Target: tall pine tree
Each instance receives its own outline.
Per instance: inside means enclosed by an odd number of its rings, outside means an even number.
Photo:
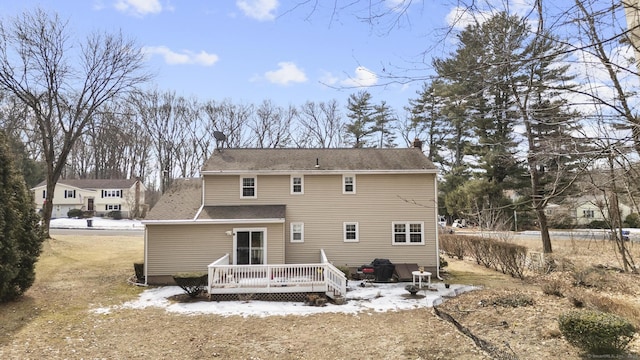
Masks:
[[[374,112],[371,102],[371,94],[366,91],[361,91],[355,94],[351,94],[348,99],[347,108],[347,115],[351,120],[351,122],[345,125],[346,133],[348,140],[354,148],[360,148],[367,147],[371,134],[376,131],[374,125],[375,125]]]

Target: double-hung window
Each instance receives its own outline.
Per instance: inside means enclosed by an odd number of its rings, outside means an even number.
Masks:
[[[292,222],[290,226],[291,226],[291,231],[290,242],[304,242],[304,223],[300,222]]]
[[[241,194],[240,192],[241,198],[257,198],[257,177],[241,177],[240,180]]]
[[[122,191],[120,190],[102,190],[101,196],[102,198],[117,197],[122,197]]]
[[[76,191],[74,190],[64,190],[64,198],[75,198],[76,196]]]
[[[344,230],[343,228],[344,236],[344,242],[359,242],[359,238],[358,223],[356,222],[344,222],[343,224]]]
[[[595,217],[595,213],[593,209],[587,209],[583,210],[583,217],[586,218],[593,218]]]
[[[304,192],[304,179],[302,175],[294,175],[296,176],[291,176],[291,194],[303,194]]]
[[[424,244],[424,222],[392,222],[392,229],[393,233],[392,244],[395,245],[417,245]]]
[[[343,194],[355,194],[356,192],[356,179],[355,175],[343,175]]]

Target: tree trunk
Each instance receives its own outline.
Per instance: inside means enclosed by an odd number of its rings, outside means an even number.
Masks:
[[[50,221],[52,217],[53,203],[55,188],[59,175],[55,175],[51,169],[48,169],[46,176],[46,188],[45,201],[43,207],[43,211],[42,215],[43,221],[42,227],[45,238],[50,238]]]

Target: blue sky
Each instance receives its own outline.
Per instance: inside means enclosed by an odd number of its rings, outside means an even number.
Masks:
[[[383,75],[409,68],[419,69],[412,73],[428,77],[431,56],[424,58],[421,53],[435,44],[437,30],[446,27],[446,18],[453,8],[434,1],[417,2],[408,9],[409,18],[403,17],[400,25],[387,32],[389,24],[373,27],[357,18],[365,14],[364,8],[368,2],[340,11],[331,18],[333,0],[318,1],[320,7],[313,9],[311,4],[294,6],[305,1],[251,0],[208,1],[204,0],[181,1],[155,0],[24,0],[20,1],[0,1],[0,13],[6,18],[38,6],[69,20],[69,27],[79,39],[91,31],[121,32],[136,41],[147,50],[149,70],[156,74],[154,84],[161,90],[174,90],[182,96],[194,96],[202,100],[230,100],[235,103],[258,103],[268,99],[281,106],[300,105],[306,101],[326,101],[334,98],[344,105],[349,95],[363,88],[372,93],[374,103],[385,101],[399,112],[421,87],[421,83],[387,84]],[[401,0],[384,0],[381,6],[391,8]],[[440,47],[437,56],[444,56],[447,52]]]

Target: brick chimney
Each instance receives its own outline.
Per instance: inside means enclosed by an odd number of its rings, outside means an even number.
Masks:
[[[415,138],[412,144],[413,147],[417,148],[422,150],[423,142],[417,138]]]

